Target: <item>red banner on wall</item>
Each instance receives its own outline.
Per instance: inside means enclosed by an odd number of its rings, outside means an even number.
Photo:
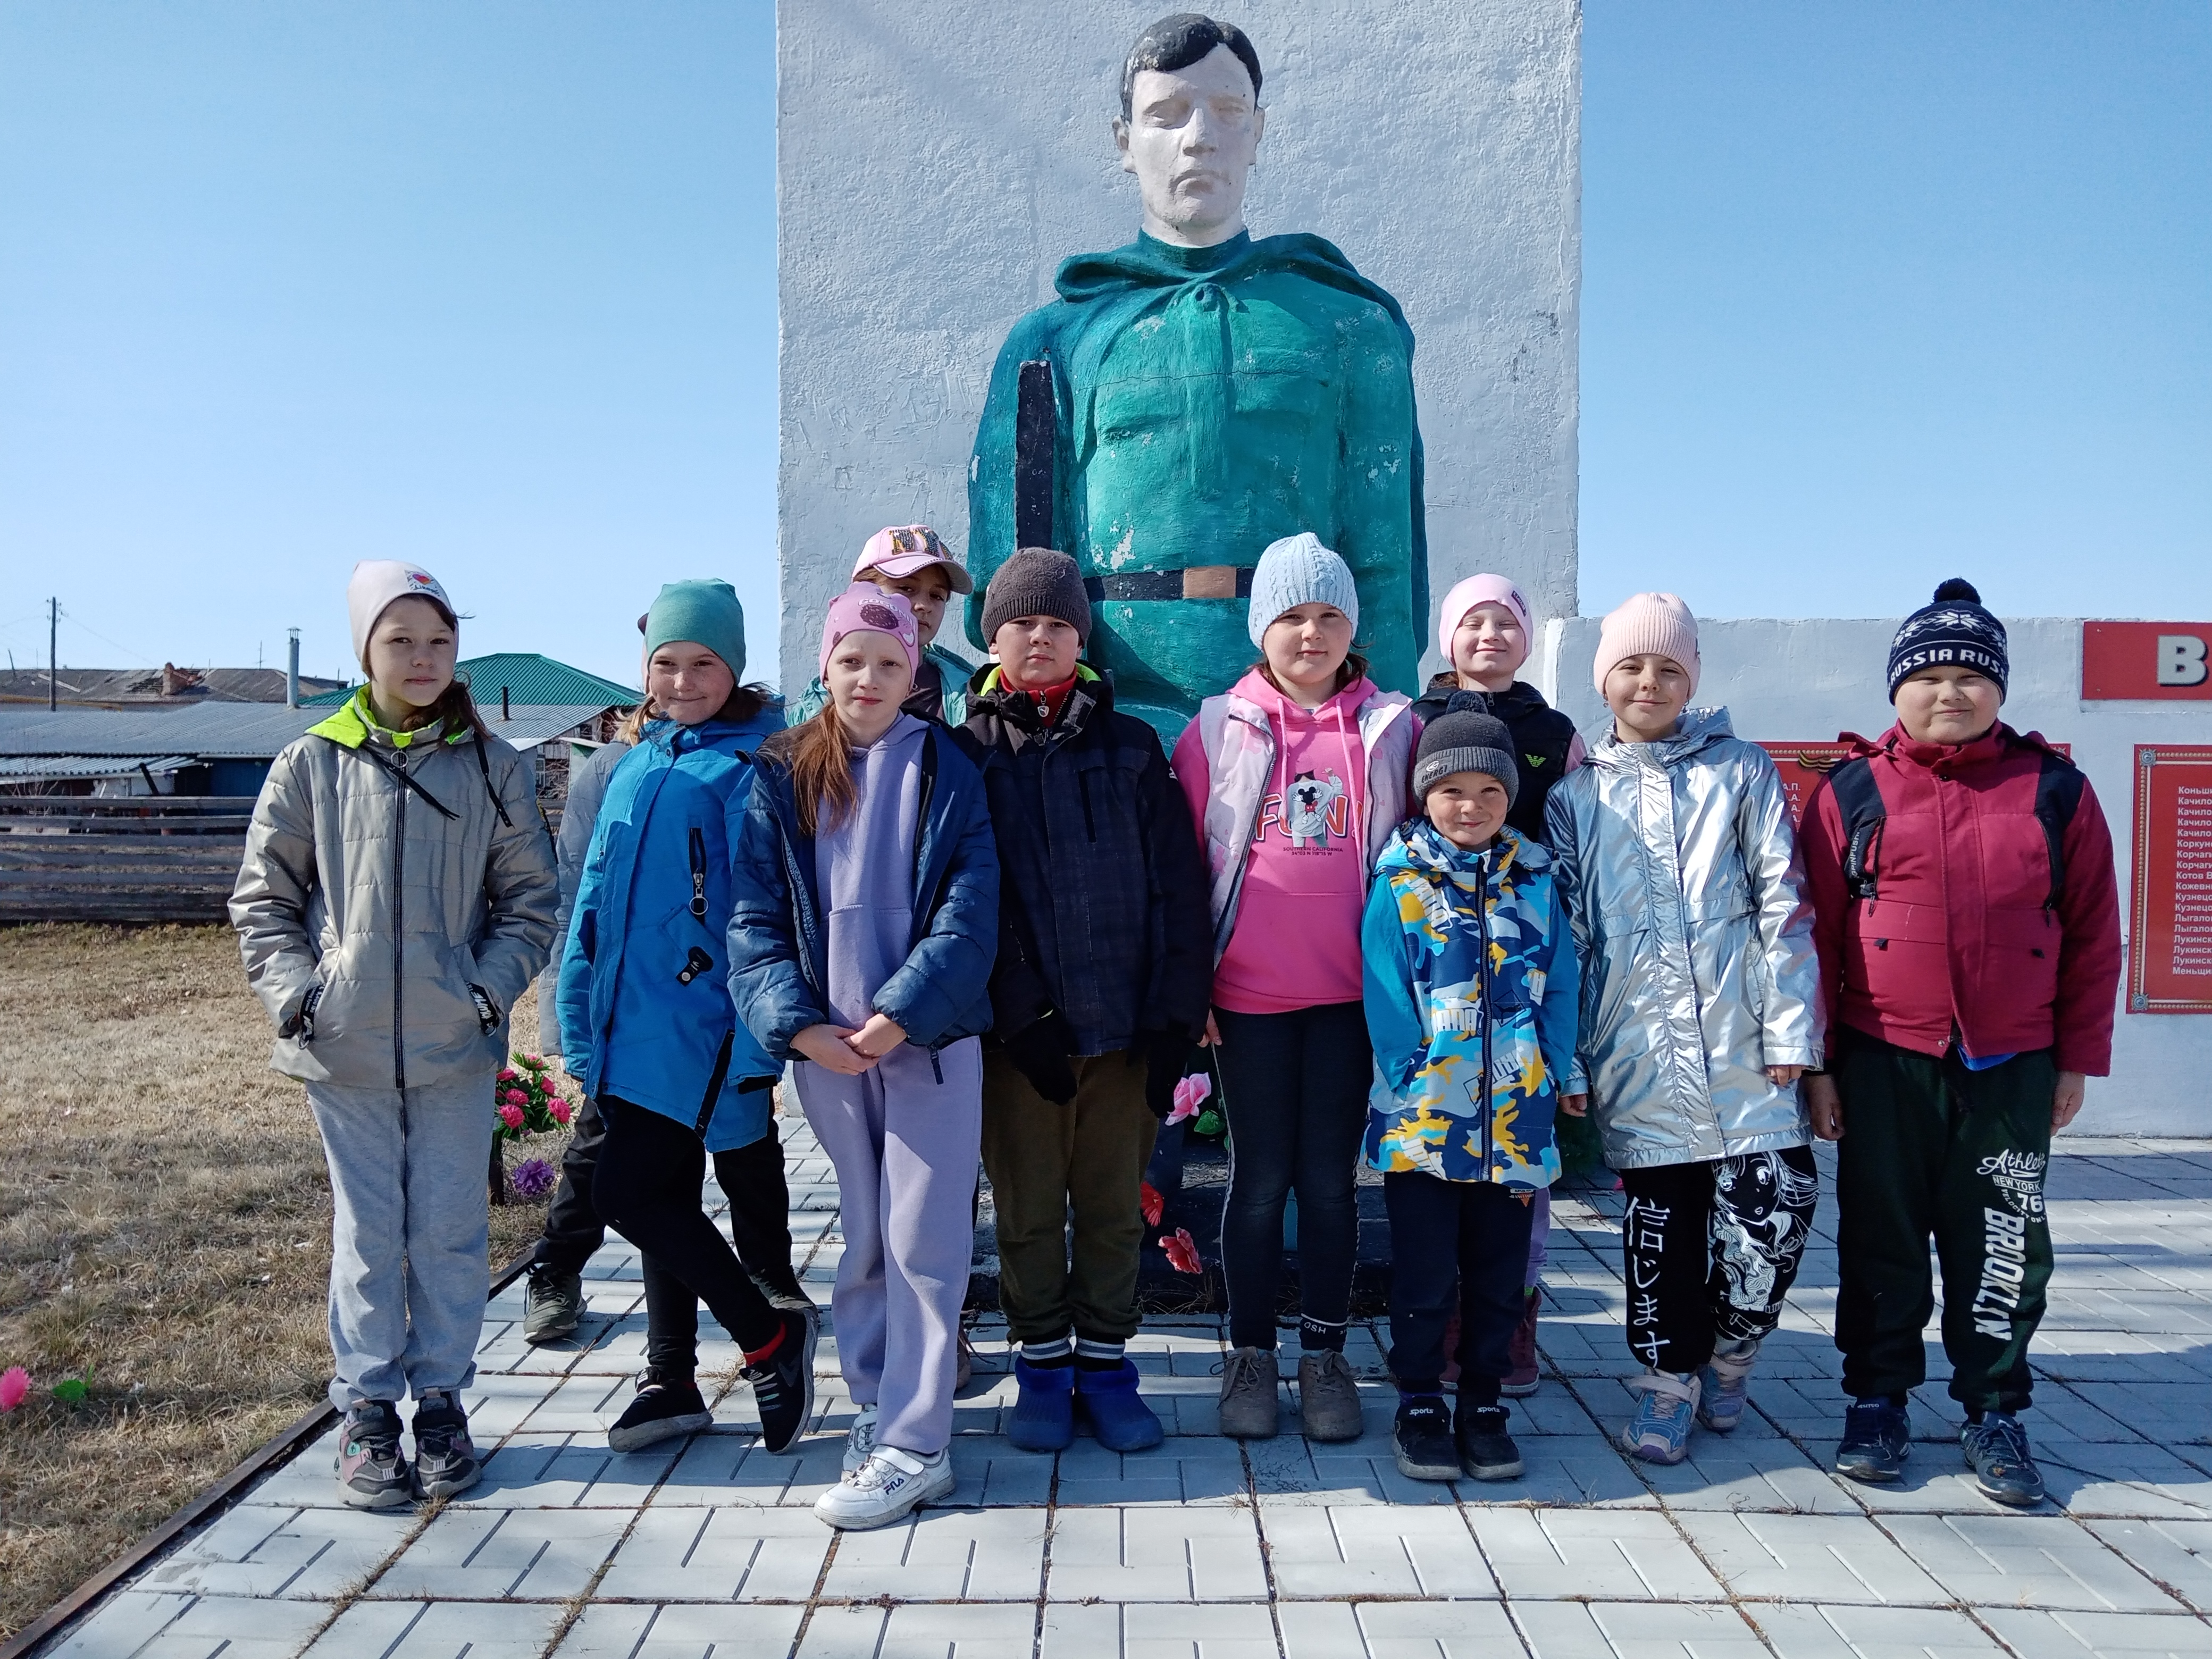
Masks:
[[[2212,700],[2212,623],[2092,622],[2083,623],[2081,696],[2085,700]]]
[[[2132,912],[2129,958],[2129,1009],[2136,1013],[2212,1013],[2212,748],[2138,744],[2136,749]]]

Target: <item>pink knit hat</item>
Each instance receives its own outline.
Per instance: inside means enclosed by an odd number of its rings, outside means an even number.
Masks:
[[[818,668],[823,674],[838,643],[848,634],[861,631],[880,632],[896,640],[905,650],[911,678],[918,676],[919,649],[917,624],[909,603],[902,594],[885,592],[867,583],[854,583],[831,604],[826,617],[820,649]]]
[[[1513,613],[1526,636],[1533,633],[1527,599],[1516,585],[1504,576],[1492,574],[1480,574],[1461,580],[1446,594],[1438,614],[1437,635],[1439,651],[1448,667],[1453,661],[1452,639],[1467,614],[1478,605],[1488,603],[1501,605]]]
[[[1680,597],[1662,592],[1634,594],[1604,618],[1594,665],[1594,681],[1601,696],[1610,669],[1627,658],[1649,653],[1662,654],[1676,662],[1688,673],[1691,696],[1695,694],[1700,672],[1696,618]]]

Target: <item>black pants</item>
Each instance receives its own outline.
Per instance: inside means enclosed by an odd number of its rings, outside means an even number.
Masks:
[[[1808,1146],[1709,1161],[1621,1170],[1628,1206],[1623,1222],[1630,1349],[1651,1369],[1679,1373],[1693,1371],[1711,1360],[1716,1342],[1762,1339],[1775,1328],[1808,1241],[1818,1192],[1817,1165]]]
[[[1353,1002],[1261,1015],[1216,1009],[1224,1116],[1230,1131],[1231,1167],[1221,1231],[1232,1346],[1273,1349],[1281,1270],[1285,1200],[1294,1188],[1298,1202],[1297,1243],[1303,1312],[1310,1321],[1337,1327],[1346,1322],[1357,1245],[1356,1169],[1373,1060],[1362,1004]]]
[[[1510,1342],[1528,1307],[1524,1285],[1533,1216],[1532,1195],[1492,1182],[1452,1182],[1419,1171],[1395,1171],[1384,1174],[1385,1196],[1391,1224],[1390,1370],[1403,1392],[1430,1395],[1441,1391],[1446,1328],[1455,1307],[1461,1312],[1460,1396],[1481,1406],[1497,1403],[1504,1378],[1512,1370]]]
[[[1836,1327],[1846,1392],[1861,1398],[1905,1392],[1925,1380],[1924,1330],[1934,1309],[1928,1243],[1933,1234],[1944,1285],[1943,1346],[1953,1367],[1949,1394],[1970,1411],[2021,1411],[2031,1402],[2028,1346],[2042,1318],[2053,1259],[2043,1194],[2057,1071],[2050,1050],[2027,1052],[1982,1073],[1970,1072],[1955,1054],[1931,1058],[1845,1030],[1835,1067],[1845,1116],[1838,1177],[1840,1283]]]
[[[744,1351],[755,1351],[771,1342],[781,1328],[781,1321],[700,1205],[707,1159],[702,1140],[690,1127],[643,1107],[607,1096],[599,1103],[606,1127],[592,1186],[600,1218],[665,1272],[661,1301],[672,1315],[678,1305],[696,1322],[690,1304],[702,1301]],[[647,1292],[653,1291],[648,1268]]]
[[[606,1129],[594,1099],[585,1097],[570,1125],[571,1139],[562,1155],[560,1182],[549,1206],[544,1230],[535,1249],[532,1267],[560,1277],[579,1274],[605,1240],[605,1228],[593,1201],[592,1184]]]

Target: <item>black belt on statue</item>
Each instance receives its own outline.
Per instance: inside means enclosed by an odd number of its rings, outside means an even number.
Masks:
[[[1249,599],[1255,573],[1251,568],[1217,565],[1173,570],[1146,571],[1085,579],[1085,588],[1091,600],[1166,600],[1187,599]]]

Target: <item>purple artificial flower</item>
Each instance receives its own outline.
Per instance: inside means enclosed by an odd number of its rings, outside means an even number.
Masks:
[[[532,1200],[544,1197],[552,1190],[556,1182],[556,1170],[544,1160],[535,1158],[525,1160],[516,1166],[511,1178],[514,1192],[520,1198]]]

